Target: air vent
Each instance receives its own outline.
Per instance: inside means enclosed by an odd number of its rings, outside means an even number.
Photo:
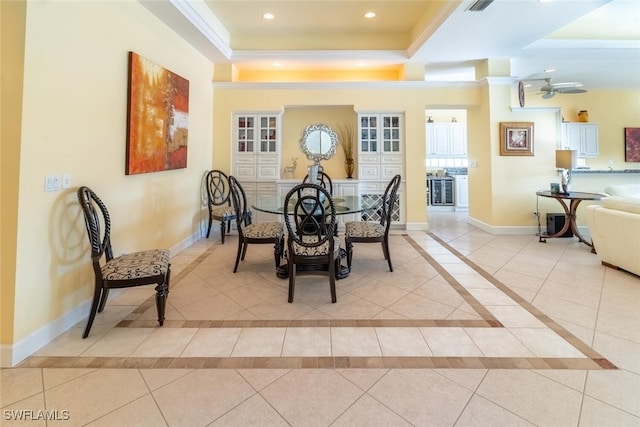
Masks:
[[[483,11],[495,0],[477,0],[466,10],[468,11],[472,11],[476,12]]]

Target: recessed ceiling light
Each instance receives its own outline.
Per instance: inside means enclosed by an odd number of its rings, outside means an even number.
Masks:
[[[370,19],[376,17],[376,13],[372,11],[371,11],[364,13],[364,17]]]
[[[550,73],[556,71],[556,69],[552,68],[548,69],[545,69],[544,72],[546,73]]]
[[[282,64],[278,62],[274,62],[273,65],[275,67],[281,67],[282,65]]]
[[[360,61],[360,62],[357,63],[358,68],[359,67],[362,67],[366,65],[365,62]]]
[[[274,19],[275,16],[271,13],[267,12],[262,14],[262,18],[266,20],[270,20]]]

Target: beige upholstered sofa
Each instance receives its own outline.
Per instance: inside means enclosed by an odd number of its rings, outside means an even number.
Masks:
[[[625,270],[640,276],[640,184],[609,186],[605,191],[610,196],[603,199],[601,205],[591,205],[586,208],[586,216],[589,229],[594,246],[604,265]]]

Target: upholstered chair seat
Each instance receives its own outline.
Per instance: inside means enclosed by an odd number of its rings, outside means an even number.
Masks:
[[[347,222],[345,225],[345,235],[349,237],[383,237],[385,234],[385,227],[379,223],[375,222],[356,221],[352,222]]]
[[[263,223],[248,224],[243,230],[245,237],[258,239],[263,238],[274,238],[282,236],[284,232],[284,224],[276,222],[261,222]]]
[[[329,254],[330,243],[328,240],[317,246],[304,246],[296,242],[292,242],[292,248],[295,255],[306,256],[320,256]],[[309,244],[315,244],[319,239],[315,236],[302,236],[302,242]],[[333,240],[334,251],[339,253],[340,247],[340,242],[338,238]]]
[[[169,267],[170,251],[166,249],[153,249],[149,250],[127,254],[112,259],[104,264],[101,268],[103,278],[110,281],[125,280],[136,278],[152,277],[160,275],[166,275]]]

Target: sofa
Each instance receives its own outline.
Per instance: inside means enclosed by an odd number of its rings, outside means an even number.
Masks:
[[[586,209],[586,215],[587,223],[594,247],[603,264],[610,267],[624,270],[640,276],[640,184],[628,184],[608,187],[604,190],[608,196],[602,199],[601,205],[589,205]]]

